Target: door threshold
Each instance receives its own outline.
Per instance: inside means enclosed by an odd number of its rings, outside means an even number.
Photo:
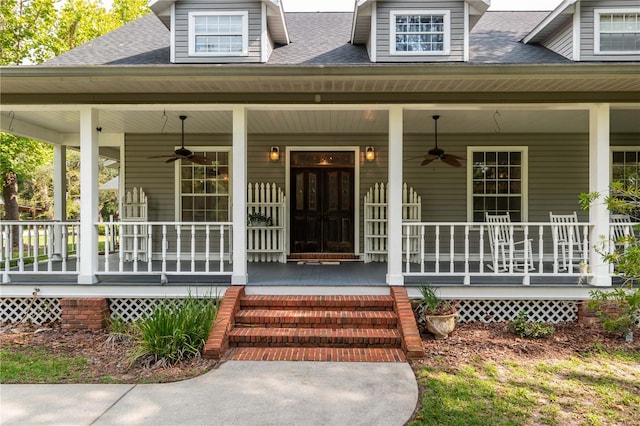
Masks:
[[[360,256],[352,253],[293,253],[288,256],[288,261],[296,262],[299,261],[316,261],[320,262],[325,261],[359,261],[361,260]]]

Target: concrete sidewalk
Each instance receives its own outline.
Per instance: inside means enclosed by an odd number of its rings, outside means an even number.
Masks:
[[[4,384],[0,386],[0,422],[3,426],[16,425],[297,425],[403,425],[412,415],[417,403],[418,389],[413,371],[407,363],[301,362],[273,362],[227,361],[214,370],[200,377],[180,382],[161,384],[121,385],[82,384],[70,385],[16,385]]]

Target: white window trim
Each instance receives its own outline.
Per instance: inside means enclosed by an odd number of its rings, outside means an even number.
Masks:
[[[605,55],[633,55],[640,54],[640,50],[626,51],[600,51],[600,19],[601,15],[614,13],[619,14],[632,13],[636,13],[640,14],[640,8],[610,8],[606,9],[594,9],[594,54]]]
[[[232,196],[233,193],[232,188],[233,173],[232,172],[232,146],[188,146],[188,149],[194,152],[227,152],[229,160],[228,169],[229,167],[229,209],[228,216],[230,222],[232,219],[232,205],[233,201]],[[182,213],[181,194],[181,178],[180,169],[182,160],[174,161],[174,192],[175,196],[174,201],[175,209],[174,214],[175,222],[182,222],[181,213]],[[175,146],[174,149],[178,149],[182,146]]]
[[[489,151],[502,152],[521,152],[522,156],[521,173],[521,218],[522,222],[528,222],[528,146],[467,146],[467,222],[473,222],[473,152],[485,152]]]
[[[389,46],[391,55],[408,56],[443,56],[450,55],[450,48],[451,32],[450,17],[451,13],[450,10],[436,9],[422,9],[418,10],[391,10],[389,13],[389,34],[390,32]],[[396,51],[396,28],[395,21],[397,15],[442,15],[444,18],[444,30],[443,51],[429,51],[425,52],[419,51],[413,51],[409,52],[401,51]]]
[[[609,166],[610,175],[609,178],[609,183],[613,182],[613,156],[614,152],[640,152],[640,146],[631,146],[619,145],[610,147]]]
[[[240,56],[248,56],[248,40],[249,36],[248,23],[248,11],[202,11],[200,12],[190,12],[188,15],[188,51],[189,56],[204,57],[217,57]],[[196,52],[195,48],[196,44],[195,23],[195,17],[202,16],[242,16],[242,52]]]

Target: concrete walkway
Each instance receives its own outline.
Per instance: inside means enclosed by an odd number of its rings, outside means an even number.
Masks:
[[[200,377],[180,382],[161,384],[119,385],[84,384],[64,385],[16,385],[4,384],[0,386],[0,422],[3,426],[18,425],[285,425],[403,425],[411,416],[417,404],[418,388],[412,369],[407,363],[259,362],[243,361],[227,361],[214,370]]]

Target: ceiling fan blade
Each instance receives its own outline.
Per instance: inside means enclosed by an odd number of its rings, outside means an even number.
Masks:
[[[165,163],[171,163],[176,161],[180,158],[178,157],[174,156],[170,158],[165,161]]]
[[[421,162],[421,166],[424,166],[429,164],[434,161],[437,157],[431,158],[426,158],[430,156],[425,156],[425,159]]]
[[[146,158],[148,159],[165,158],[172,158],[176,156],[174,155],[159,155],[155,156],[150,156]]]
[[[451,154],[446,154],[446,157],[451,158],[458,160],[466,160],[462,157]]]
[[[447,155],[443,155],[441,158],[442,161],[448,165],[454,167],[462,167],[462,165],[456,158],[452,158],[455,156]]]

